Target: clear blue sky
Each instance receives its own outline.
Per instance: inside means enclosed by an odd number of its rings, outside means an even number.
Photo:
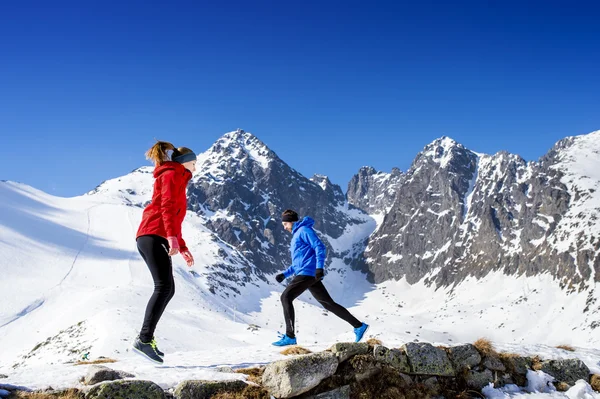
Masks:
[[[70,196],[84,193],[106,179],[117,177],[147,163],[143,154],[156,137],[203,152],[224,133],[240,127],[257,135],[283,159],[308,177],[315,173],[326,174],[345,190],[350,177],[364,164],[387,172],[395,165],[406,171],[417,152],[437,137],[448,135],[474,151],[492,153],[505,149],[532,161],[540,157],[560,138],[600,129],[600,7],[597,2],[537,1],[368,1],[218,1],[22,1],[0,1],[0,131],[3,149],[0,159],[0,179],[20,181],[56,195]]]

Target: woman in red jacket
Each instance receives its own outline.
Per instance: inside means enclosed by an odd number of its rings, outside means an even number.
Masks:
[[[142,329],[133,346],[137,352],[158,363],[162,363],[164,354],[158,350],[154,337],[155,328],[167,305],[175,293],[171,256],[180,253],[189,267],[194,264],[194,259],[181,235],[181,226],[187,210],[186,187],[196,168],[196,156],[193,151],[186,147],[175,148],[171,143],[158,141],[145,155],[155,164],[152,202],[144,209],[143,217],[136,236],[138,250],[149,268],[154,281],[154,291],[147,305]]]

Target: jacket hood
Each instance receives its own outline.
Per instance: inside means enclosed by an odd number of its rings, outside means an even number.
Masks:
[[[155,167],[153,174],[154,178],[156,178],[166,171],[169,170],[173,170],[180,173],[187,172],[189,172],[185,175],[187,175],[188,179],[192,177],[191,172],[187,171],[187,169],[181,164],[177,162],[170,161],[166,161],[162,165]]]
[[[307,227],[312,228],[315,223],[315,221],[311,218],[307,216],[308,217],[305,217],[301,220],[293,224],[293,233],[295,233],[299,228],[304,226]]]

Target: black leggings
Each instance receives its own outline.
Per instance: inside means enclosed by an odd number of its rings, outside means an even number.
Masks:
[[[145,235],[137,238],[137,244],[138,250],[146,263],[152,275],[154,282],[154,291],[147,305],[143,325],[139,336],[141,341],[146,343],[151,341],[154,337],[154,333],[156,326],[162,315],[167,305],[174,295],[175,289],[171,258],[168,254],[169,248],[168,242],[165,238],[154,235]]]
[[[353,316],[347,309],[333,301],[322,282],[311,276],[296,276],[290,283],[281,295],[281,301],[283,306],[284,316],[286,324],[286,335],[291,338],[295,337],[294,325],[295,313],[292,302],[305,291],[308,289],[312,295],[326,310],[330,311],[340,318],[346,321],[355,328],[361,327],[362,323]]]

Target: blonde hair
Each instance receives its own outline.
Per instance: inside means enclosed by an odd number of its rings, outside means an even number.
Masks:
[[[186,147],[181,147],[177,148],[172,144],[168,142],[164,141],[157,141],[145,154],[146,158],[153,162],[155,166],[159,166],[175,157],[188,153],[193,152],[192,150]],[[172,153],[169,157],[168,151],[172,151]]]

